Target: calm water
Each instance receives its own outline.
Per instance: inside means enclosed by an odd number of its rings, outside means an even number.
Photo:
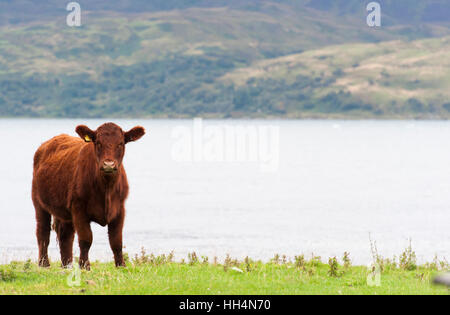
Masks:
[[[301,253],[341,257],[344,251],[349,251],[355,263],[366,264],[371,260],[369,236],[377,242],[379,253],[387,257],[398,256],[411,238],[419,260],[431,260],[436,254],[450,258],[450,122],[293,121],[204,121],[202,127],[228,125],[232,128],[241,125],[272,126],[279,127],[278,164],[271,172],[263,172],[259,162],[179,162],[173,153],[175,143],[174,130],[193,127],[193,120],[118,120],[119,124],[125,129],[141,123],[149,132],[140,142],[128,144],[125,162],[131,189],[127,205],[127,217],[124,234],[125,250],[132,255],[144,247],[150,252],[167,253],[173,250],[179,258],[192,251],[205,255],[222,257],[227,253],[238,258],[248,256],[268,260],[277,252],[292,257]],[[68,133],[73,135],[76,124],[83,123],[95,128],[104,121],[84,120],[16,120],[2,119],[0,123],[0,136],[2,143],[0,158],[0,262],[26,258],[38,259],[35,232],[34,210],[30,199],[33,153],[42,142],[57,134]],[[112,259],[105,228],[93,225],[94,241],[91,253],[91,259]],[[52,232],[51,256],[58,260],[58,249]]]

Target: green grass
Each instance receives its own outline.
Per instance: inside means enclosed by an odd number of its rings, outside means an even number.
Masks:
[[[435,263],[417,267],[403,259],[397,264],[383,261],[379,286],[370,286],[367,279],[371,272],[366,266],[352,266],[347,259],[341,266],[335,258],[331,258],[328,264],[324,263],[317,256],[307,261],[301,255],[293,261],[278,257],[267,263],[246,259],[242,261],[232,260],[228,256],[221,265],[215,260],[209,263],[206,257],[199,259],[194,253],[189,255],[189,261],[173,262],[172,255],[152,256],[142,255],[128,262],[127,267],[118,269],[111,263],[93,262],[91,272],[81,271],[79,285],[69,285],[68,279],[77,279],[70,276],[76,273],[73,269],[61,269],[55,261],[50,268],[44,269],[31,262],[14,262],[8,265],[0,266],[0,294],[37,294],[41,295],[64,294],[79,294],[83,295],[102,294],[189,294],[198,295],[221,294],[289,295],[294,294],[314,294],[351,295],[355,294],[374,295],[392,294],[397,295],[410,294],[445,295],[449,292],[447,288],[431,285],[431,279],[438,273],[439,265]]]

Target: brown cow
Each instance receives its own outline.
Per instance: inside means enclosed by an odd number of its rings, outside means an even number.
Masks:
[[[103,226],[108,225],[108,231],[111,248],[113,252],[116,266],[125,266],[122,251],[122,232],[125,214],[124,204],[128,194],[128,184],[126,174],[122,162],[124,156],[126,143],[140,139],[145,133],[145,128],[138,126],[125,133],[119,126],[112,123],[106,123],[94,131],[83,125],[77,126],[76,131],[82,139],[65,135],[58,136],[44,143],[35,154],[32,190],[32,197],[36,212],[37,228],[36,232],[39,249],[39,266],[49,267],[48,253],[47,252],[50,239],[51,221],[52,215],[60,249],[62,265],[66,266],[72,263],[73,258],[72,254],[75,231],[78,235],[80,250],[80,267],[90,270],[88,253],[92,243],[92,234],[90,223],[95,222]]]

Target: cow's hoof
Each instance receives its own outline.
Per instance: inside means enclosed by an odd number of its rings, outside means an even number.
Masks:
[[[80,265],[80,269],[85,269],[83,270],[89,271],[91,270],[90,263],[91,262],[87,261],[85,262],[80,262],[79,267]]]
[[[72,269],[73,267],[72,261],[71,263],[63,264],[61,264],[61,267],[64,269]]]
[[[62,258],[61,261],[61,267],[65,269],[71,269],[73,266],[73,258],[71,257],[69,258]]]
[[[116,263],[116,268],[125,268],[126,266],[125,262],[121,262],[123,263]]]
[[[50,266],[50,264],[48,260],[44,259],[42,260],[40,260],[39,265],[39,267],[45,268],[49,268]]]

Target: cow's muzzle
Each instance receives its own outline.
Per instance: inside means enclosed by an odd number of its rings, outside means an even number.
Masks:
[[[117,166],[115,162],[113,161],[104,161],[102,166],[101,169],[104,173],[113,173],[117,171]]]

